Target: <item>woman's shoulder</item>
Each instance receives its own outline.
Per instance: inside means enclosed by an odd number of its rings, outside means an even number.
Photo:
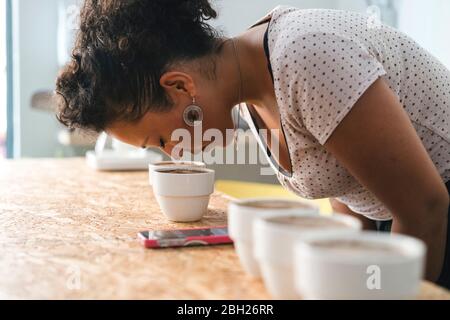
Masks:
[[[278,50],[289,49],[286,40],[304,40],[309,37],[316,37],[320,40],[322,36],[326,37],[347,38],[357,41],[359,37],[364,39],[370,36],[369,16],[361,13],[348,11],[328,9],[301,9],[285,6],[279,6],[270,13],[271,21],[269,28],[269,37],[274,50]]]
[[[341,15],[354,14],[340,11],[326,10],[307,10],[307,13],[288,17],[283,17],[273,21],[269,36],[269,46],[271,65],[273,71],[275,91],[279,105],[286,117],[290,119],[289,123],[295,124],[298,128],[305,128],[314,139],[323,145],[356,102],[371,84],[386,73],[382,64],[365,44],[364,39],[355,32],[347,32],[343,29],[357,28],[355,25],[344,25],[329,17],[325,18],[328,11]],[[303,15],[308,16],[310,11],[314,17],[306,21]],[[323,22],[317,15],[316,11],[324,18]]]

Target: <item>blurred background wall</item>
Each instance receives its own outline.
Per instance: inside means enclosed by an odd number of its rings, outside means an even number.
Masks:
[[[32,94],[39,90],[53,88],[56,75],[58,70],[57,57],[57,18],[58,0],[17,0],[12,2],[13,34],[13,70],[14,74],[13,79],[14,131],[14,157],[55,157],[60,146],[56,139],[59,128],[54,116],[47,112],[33,110],[30,106]]]

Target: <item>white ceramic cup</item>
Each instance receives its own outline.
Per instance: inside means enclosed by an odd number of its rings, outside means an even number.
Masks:
[[[297,242],[306,240],[310,237],[319,234],[332,232],[339,233],[356,233],[360,232],[362,225],[358,219],[348,216],[340,214],[334,214],[328,217],[313,215],[267,216],[256,220],[254,226],[254,247],[255,257],[259,264],[265,285],[271,295],[276,299],[299,299],[300,297],[295,290],[294,279],[294,247]],[[281,223],[276,219],[286,219],[287,221]]]
[[[206,164],[202,162],[186,161],[159,161],[161,162],[157,162],[149,164],[149,185],[152,186],[152,175],[155,170],[160,169],[187,169],[206,168]]]
[[[268,215],[272,215],[276,214],[283,215],[292,213],[301,214],[314,214],[319,215],[319,208],[303,202],[291,200],[268,198],[262,198],[260,199],[248,199],[233,201],[229,204],[228,211],[228,225],[230,237],[234,242],[234,245],[242,266],[247,273],[255,277],[260,277],[260,270],[257,262],[254,257],[253,247],[253,224],[256,218]]]
[[[297,291],[304,299],[322,299],[326,300],[337,299],[363,300],[392,299],[413,299],[417,297],[424,272],[424,266],[426,247],[422,241],[409,237],[399,235],[381,234],[374,232],[363,232],[359,234],[342,234],[322,235],[302,243],[298,243],[295,248],[295,280]],[[360,247],[349,249],[348,245]]]
[[[153,172],[153,188],[156,199],[164,215],[170,220],[176,222],[190,222],[199,221],[207,212],[210,196],[214,191],[214,185],[215,173],[213,170],[201,168],[189,169],[183,168],[181,169],[178,168],[174,169],[158,169]],[[172,170],[181,170],[192,171],[192,173],[173,173]]]

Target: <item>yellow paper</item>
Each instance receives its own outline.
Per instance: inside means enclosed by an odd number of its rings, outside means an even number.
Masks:
[[[330,214],[332,210],[330,203],[328,199],[314,200],[310,200],[304,199],[284,189],[281,185],[267,184],[253,183],[221,180],[216,182],[216,190],[225,194],[230,197],[235,199],[254,198],[260,198],[264,197],[273,198],[278,198],[300,200],[311,203],[320,207],[321,214]]]

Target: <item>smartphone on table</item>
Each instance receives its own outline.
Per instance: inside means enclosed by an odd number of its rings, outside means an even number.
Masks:
[[[217,245],[232,244],[233,242],[228,234],[228,228],[225,226],[220,226],[218,227],[208,227],[188,229],[168,230],[162,230],[144,231],[139,233],[138,237],[143,245],[147,248],[155,249],[156,248],[184,247],[193,246],[202,246]]]

